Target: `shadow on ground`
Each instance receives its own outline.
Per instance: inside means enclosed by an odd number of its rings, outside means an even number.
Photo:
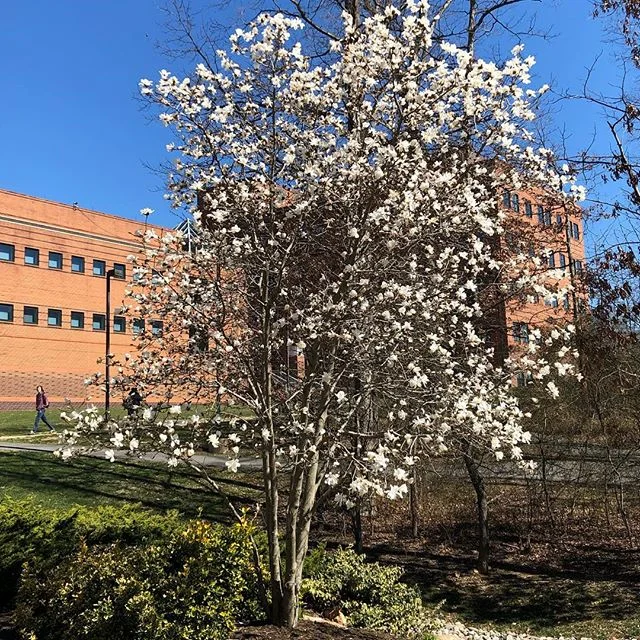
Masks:
[[[137,502],[145,506],[160,509],[176,509],[188,516],[203,516],[211,520],[226,521],[230,515],[226,500],[209,487],[195,472],[169,469],[166,464],[119,461],[112,463],[97,458],[80,458],[65,462],[48,453],[22,452],[3,453],[0,457],[0,489],[12,495],[34,494],[43,500],[63,505],[79,503],[90,504],[102,503]],[[215,480],[233,495],[238,503],[255,503],[253,496],[257,488],[250,480],[231,478],[221,472],[215,474]]]
[[[592,637],[640,637],[640,554],[638,550],[612,549],[586,545],[576,545],[548,550],[543,554],[536,554],[535,548],[528,554],[520,554],[509,551],[497,541],[490,575],[483,576],[476,572],[474,554],[465,549],[427,550],[403,550],[396,546],[378,545],[368,550],[371,556],[383,561],[400,564],[405,568],[407,581],[419,585],[426,601],[435,606],[440,605],[443,612],[455,614],[467,623],[478,625],[506,626],[539,634],[557,634],[586,635]]]

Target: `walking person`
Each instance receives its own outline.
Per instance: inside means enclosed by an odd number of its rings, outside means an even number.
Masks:
[[[143,399],[140,393],[136,387],[132,387],[123,402],[123,406],[127,411],[128,416],[135,416],[141,407],[143,403]]]
[[[41,419],[51,432],[55,431],[54,427],[48,422],[45,414],[46,410],[49,406],[49,402],[45,392],[42,386],[38,385],[36,389],[36,415],[32,433],[37,433],[39,424]]]

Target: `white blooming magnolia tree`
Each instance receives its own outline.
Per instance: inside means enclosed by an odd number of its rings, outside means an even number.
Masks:
[[[346,16],[343,41],[333,43],[333,63],[313,63],[296,40],[301,21],[266,14],[232,36],[230,52],[218,52],[217,70],[200,64],[192,77],[181,80],[163,70],[159,82],[141,81],[142,94],[162,108],[161,120],[175,132],[177,142],[168,146],[176,158],[169,196],[175,206],[190,209],[199,232],[196,250],[185,251],[182,234],[160,238],[147,232],[144,252],[134,260],[136,315],[164,320],[163,335],[144,334],[132,368],[137,387],[174,405],[166,416],[148,408],[138,418],[110,424],[112,449],[167,450],[170,465],[183,460],[197,467],[193,454],[204,443],[227,446],[229,470],[242,469],[241,452],[259,452],[264,492],[263,511],[269,545],[271,618],[276,624],[295,625],[298,595],[314,509],[326,496],[349,508],[370,492],[391,499],[406,495],[411,468],[419,457],[470,444],[519,460],[521,443],[527,440],[522,413],[509,389],[520,358],[496,359],[486,301],[494,299],[506,269],[494,247],[503,230],[497,192],[504,183],[550,185],[561,195],[562,184],[547,166],[547,154],[524,144],[536,92],[524,89],[533,60],[521,58],[519,48],[503,66],[475,59],[457,47],[432,42],[433,26],[426,0],[412,0],[353,25]],[[248,407],[251,417],[222,421],[180,417],[179,401],[220,401]],[[97,417],[84,414],[66,434],[71,446],[79,435],[100,433]],[[542,379],[551,363],[537,361],[535,343],[523,355],[526,369]],[[526,285],[533,278],[517,259],[507,268]],[[288,366],[291,349],[304,356],[304,374]],[[564,332],[549,340],[563,349]]]

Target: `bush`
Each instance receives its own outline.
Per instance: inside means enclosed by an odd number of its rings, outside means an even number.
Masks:
[[[348,550],[340,550],[328,554],[322,546],[311,553],[305,566],[305,576],[302,586],[302,601],[317,612],[339,609],[343,612],[351,626],[378,630],[412,638],[429,637],[434,628],[433,616],[424,606],[417,588],[398,582],[403,570],[398,567],[365,562],[365,557]]]
[[[56,566],[71,554],[75,553],[83,540],[89,545],[110,543],[120,541],[131,544],[144,544],[164,538],[185,525],[176,511],[163,515],[142,509],[139,505],[84,507],[63,510],[46,507],[32,499],[20,500],[5,498],[0,504],[0,602],[10,602],[16,596],[21,568],[24,562],[29,560],[42,568],[46,566]]]
[[[163,544],[133,547],[117,544],[91,548],[84,544],[76,554],[58,567],[44,571],[30,564],[26,566],[20,587],[16,618],[23,635],[41,640],[183,640],[213,640],[225,638],[238,620],[255,620],[259,615],[256,581],[247,529],[239,525],[232,527],[217,526],[194,520],[182,531],[174,534]]]

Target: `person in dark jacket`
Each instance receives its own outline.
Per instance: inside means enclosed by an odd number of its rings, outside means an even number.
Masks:
[[[142,405],[143,403],[143,399],[137,388],[132,387],[123,402],[123,406],[127,411],[128,415],[131,416],[135,415]]]
[[[48,425],[50,431],[55,431],[54,427],[48,422],[45,414],[46,410],[49,406],[49,402],[43,387],[39,385],[36,389],[36,415],[32,433],[36,433],[38,431],[38,427],[41,419],[47,427]]]

